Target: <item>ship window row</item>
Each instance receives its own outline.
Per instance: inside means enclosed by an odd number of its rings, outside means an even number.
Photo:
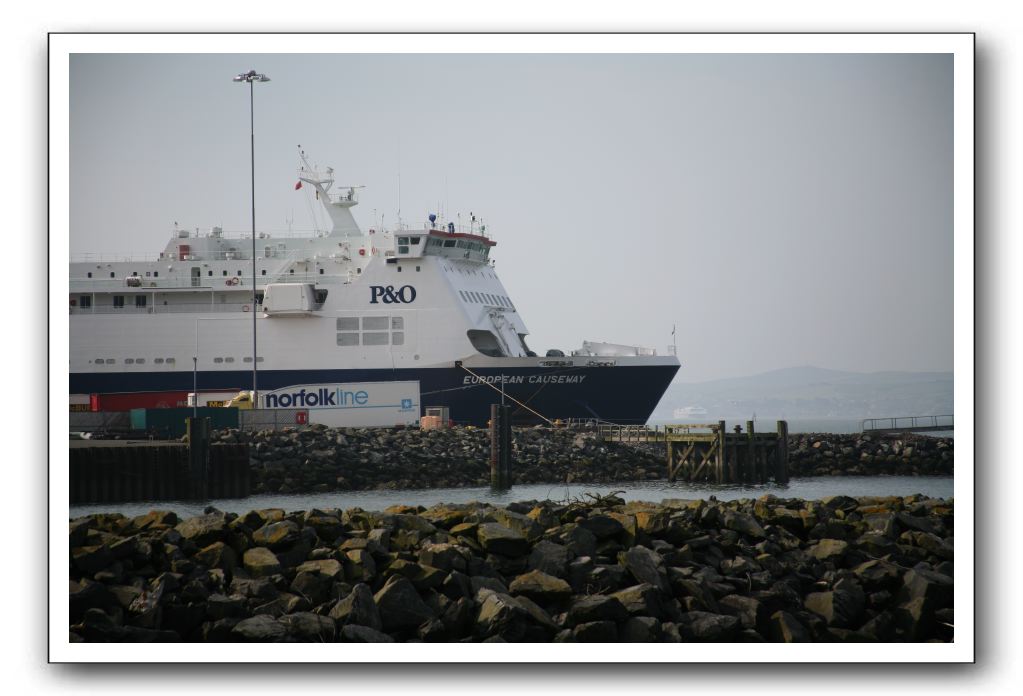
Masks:
[[[145,277],[159,277],[159,271],[145,271]],[[131,274],[132,277],[139,277],[138,271],[133,271]],[[116,278],[116,272],[110,272],[109,275],[110,278]],[[87,272],[87,278],[93,278],[93,272]]]
[[[502,306],[510,309],[514,309],[513,305],[507,297],[482,292],[459,290],[462,300],[469,303],[488,304],[495,306]]]
[[[139,365],[146,364],[146,358],[124,358],[124,364],[131,365]],[[117,360],[109,358],[94,358],[92,362],[95,364],[104,364],[111,365],[116,364]],[[159,357],[153,359],[154,364],[175,364],[175,358],[171,357],[165,358]]]

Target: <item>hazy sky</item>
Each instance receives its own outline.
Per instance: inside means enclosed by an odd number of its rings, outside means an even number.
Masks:
[[[248,86],[231,83],[232,75],[253,68],[273,79],[255,87],[257,228],[262,232],[313,228],[308,188],[295,192],[298,143],[317,164],[334,166],[338,183],[366,184],[355,216],[366,229],[377,215],[392,223],[397,218],[399,169],[402,220],[418,225],[431,211],[481,215],[499,244],[492,253],[500,277],[532,333],[528,341],[535,351],[578,348],[585,339],[667,348],[676,323],[681,381],[699,381],[803,364],[856,371],[953,369],[952,57],[941,55],[76,55],[71,57],[70,253],[156,255],[168,241],[173,224],[240,232],[250,228]]]

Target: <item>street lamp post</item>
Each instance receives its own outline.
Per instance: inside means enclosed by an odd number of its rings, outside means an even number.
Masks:
[[[252,230],[252,307],[253,318],[252,381],[252,394],[251,405],[253,409],[258,408],[257,380],[258,363],[257,350],[257,296],[255,206],[254,151],[254,83],[271,81],[266,75],[251,70],[246,73],[237,74],[232,80],[236,82],[247,82],[250,87],[250,148],[251,170],[251,208]]]

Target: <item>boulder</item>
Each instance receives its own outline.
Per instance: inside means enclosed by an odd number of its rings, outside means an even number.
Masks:
[[[341,563],[333,558],[328,559],[312,560],[304,562],[295,569],[297,573],[315,573],[333,579],[341,579],[343,572],[343,567]]]
[[[650,584],[644,583],[620,590],[610,595],[623,605],[628,613],[632,615],[640,615],[650,617],[663,617],[663,612],[657,588]]]
[[[310,612],[296,612],[296,613],[283,616],[278,619],[279,623],[284,626],[291,637],[302,642],[335,642],[337,635],[337,626],[332,618],[315,614]]]
[[[773,641],[789,643],[798,642],[811,642],[811,638],[809,632],[791,613],[781,610],[772,614],[769,621],[770,625],[770,636]]]
[[[255,578],[267,577],[281,572],[281,566],[275,554],[267,548],[263,547],[254,547],[247,550],[243,555],[243,565],[248,573]]]
[[[238,622],[232,629],[231,633],[234,638],[242,642],[281,642],[287,637],[288,631],[287,627],[268,614],[260,614]]]
[[[482,590],[478,596],[478,600],[481,604],[475,625],[475,635],[479,638],[499,636],[508,641],[518,641],[524,637],[528,626],[527,621],[528,613],[525,608],[509,595],[489,590]]]
[[[659,620],[650,616],[632,616],[622,624],[619,637],[620,642],[630,642],[634,643],[655,642],[659,640],[661,623]]]
[[[596,594],[587,596],[577,597],[572,600],[567,615],[567,621],[573,626],[582,623],[605,620],[616,621],[621,621],[628,618],[628,612],[619,600],[611,596]]]
[[[575,642],[609,643],[618,641],[618,632],[616,624],[612,621],[608,620],[602,620],[578,624],[573,629],[573,635]]]
[[[376,643],[395,642],[393,638],[386,634],[369,627],[354,624],[350,624],[341,628],[340,633],[340,638],[341,642],[363,643]]]
[[[818,560],[823,561],[831,561],[836,563],[840,562],[850,547],[847,541],[825,538],[808,549],[809,555]]]
[[[409,628],[414,628],[435,617],[429,607],[422,601],[411,582],[403,576],[393,576],[386,583],[374,596],[384,630],[388,632]]]
[[[478,526],[477,537],[484,550],[489,553],[499,554],[505,556],[520,556],[529,550],[529,543],[524,535],[518,531],[497,523],[485,523]]]
[[[298,540],[301,534],[301,528],[294,522],[290,520],[281,520],[283,521],[267,523],[252,533],[252,540],[255,545],[265,547],[275,551],[283,550]]]
[[[341,625],[355,624],[369,627],[378,630],[382,630],[383,626],[379,611],[371,591],[368,585],[360,583],[354,587],[347,597],[335,604],[328,615]]]
[[[528,560],[528,567],[559,578],[566,579],[568,574],[567,570],[570,557],[570,553],[567,547],[543,539],[534,545]]]
[[[598,514],[585,518],[577,523],[579,526],[592,533],[598,541],[619,535],[625,531],[623,525],[617,519],[605,514]]]
[[[205,547],[217,541],[223,540],[226,535],[228,522],[224,513],[217,512],[198,516],[190,517],[173,527],[183,538],[191,541],[200,547]]]
[[[740,629],[739,619],[735,616],[698,611],[691,611],[683,614],[678,624],[679,631],[684,639],[701,642],[732,642]]]
[[[511,583],[508,590],[514,595],[523,595],[542,603],[550,603],[567,597],[572,594],[572,589],[566,581],[538,570],[534,570],[516,577]]]
[[[766,532],[752,515],[738,512],[729,511],[723,514],[723,524],[724,528],[732,530],[749,537],[760,539],[766,538]]]
[[[208,568],[221,568],[225,570],[233,570],[237,563],[237,555],[232,547],[228,546],[220,541],[218,541],[203,548],[193,556],[193,560],[201,566]]]
[[[670,594],[670,586],[668,582],[663,560],[659,554],[643,546],[634,546],[627,551],[619,554],[619,563],[624,566],[637,582],[652,585],[664,594]]]

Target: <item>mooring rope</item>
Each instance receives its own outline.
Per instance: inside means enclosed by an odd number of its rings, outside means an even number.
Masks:
[[[481,384],[488,386],[528,411],[529,411],[543,420],[547,423],[552,426],[554,425],[552,421],[520,401],[509,395],[489,382],[483,377],[478,375],[468,368],[463,365],[459,365],[460,367],[471,375],[478,378]]]

